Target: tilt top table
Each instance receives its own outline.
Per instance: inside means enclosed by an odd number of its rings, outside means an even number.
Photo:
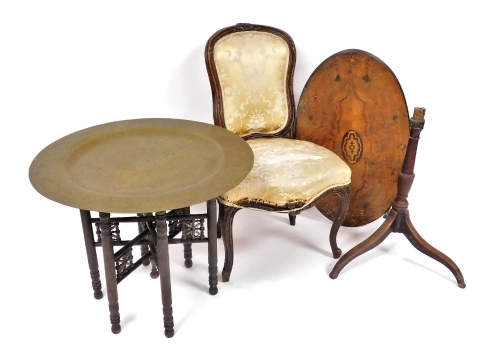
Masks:
[[[179,119],[135,119],[108,123],[92,127],[73,133],[54,142],[41,151],[32,162],[29,171],[29,178],[34,188],[42,195],[61,204],[80,209],[86,242],[87,252],[96,298],[102,297],[90,216],[90,211],[99,212],[99,233],[102,244],[112,333],[119,333],[121,329],[118,302],[117,284],[148,258],[157,266],[159,272],[164,316],[165,336],[170,337],[174,335],[168,247],[169,239],[167,220],[182,225],[186,220],[192,224],[207,219],[208,240],[195,241],[194,234],[185,236],[184,243],[208,241],[210,294],[217,294],[216,197],[232,189],[246,177],[253,165],[253,153],[247,143],[238,136],[223,128],[214,125]],[[113,248],[116,244],[113,238],[111,213],[133,213],[134,217],[114,218],[138,222],[146,228],[133,240],[115,254]],[[129,261],[123,265],[118,263],[137,242],[145,243],[147,252],[134,265]],[[184,213],[189,212],[189,206],[207,201],[207,214],[168,215],[166,211],[177,209]]]

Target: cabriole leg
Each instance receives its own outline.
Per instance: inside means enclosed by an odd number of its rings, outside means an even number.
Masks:
[[[331,227],[329,240],[332,251],[333,257],[336,259],[340,257],[342,252],[340,248],[338,248],[337,241],[337,235],[340,227],[344,219],[347,212],[349,203],[350,195],[350,186],[346,186],[333,192],[338,198],[337,214],[334,219]]]
[[[234,254],[233,245],[233,223],[234,215],[241,209],[220,204],[219,207],[222,211],[220,218],[219,223],[221,227],[221,232],[225,250],[225,259],[222,274],[222,282],[229,282],[230,276],[232,270]]]

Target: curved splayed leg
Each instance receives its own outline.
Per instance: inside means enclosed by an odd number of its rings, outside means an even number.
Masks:
[[[333,279],[337,278],[341,270],[351,261],[357,257],[369,251],[380,244],[392,231],[392,225],[397,215],[395,211],[391,210],[383,224],[369,237],[365,240],[353,248],[340,258],[332,270],[329,276]]]
[[[405,218],[402,222],[401,231],[407,238],[416,249],[428,256],[441,263],[449,269],[452,273],[456,279],[457,283],[460,288],[465,288],[466,286],[463,275],[458,267],[451,259],[441,252],[432,246],[422,238],[413,225],[409,217],[409,213],[407,212],[404,214]]]

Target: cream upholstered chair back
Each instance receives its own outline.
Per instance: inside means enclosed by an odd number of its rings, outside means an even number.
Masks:
[[[212,89],[213,103],[214,123],[231,131],[246,139],[261,137],[293,137],[295,132],[295,106],[293,97],[292,82],[296,56],[294,43],[290,36],[281,30],[267,26],[246,24],[239,24],[223,29],[215,33],[206,44],[205,57]]]

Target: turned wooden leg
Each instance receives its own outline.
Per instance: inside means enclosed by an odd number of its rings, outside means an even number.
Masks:
[[[230,276],[232,270],[234,253],[233,246],[233,231],[232,231],[234,215],[241,209],[232,207],[221,204],[219,207],[222,211],[222,217],[219,221],[221,228],[221,232],[225,250],[225,259],[222,274],[222,282],[229,282]]]
[[[140,247],[141,253],[141,257],[148,253],[149,249],[147,245],[141,245],[141,249]],[[138,222],[138,232],[140,233],[147,229],[144,222]],[[143,266],[148,266],[150,263],[149,259],[146,259],[143,263],[142,262]],[[138,216],[141,216],[143,214],[138,214]]]
[[[158,265],[155,259],[155,256],[158,256],[158,254],[156,246],[152,245],[150,245],[151,255],[150,260],[151,264],[151,268],[150,277],[153,279],[157,279],[159,276],[159,272]]]
[[[337,278],[341,270],[351,261],[357,257],[369,251],[383,242],[388,235],[392,232],[392,225],[397,215],[395,211],[391,210],[383,224],[369,237],[365,240],[353,248],[340,258],[332,270],[329,276],[333,279]]]
[[[184,243],[184,264],[186,268],[191,268],[193,264],[192,259],[192,244],[190,243]]]
[[[84,238],[89,269],[90,270],[91,282],[94,292],[94,299],[101,299],[103,296],[102,288],[99,271],[97,255],[95,247],[95,243],[91,219],[90,211],[84,210],[80,210],[81,219]]]
[[[207,217],[208,240],[208,260],[209,282],[209,292],[211,295],[215,295],[218,293],[217,258],[217,224],[216,217],[217,213],[216,202],[215,200],[208,200],[207,203],[207,211],[208,219]]]
[[[156,238],[156,232],[154,224],[151,222],[147,222],[142,225],[143,228],[148,230],[150,233],[147,238],[149,244],[148,248],[151,252],[151,256],[149,260],[151,267],[150,278],[155,279],[159,277],[157,262],[157,249],[155,244]],[[143,215],[146,216],[154,216],[151,212]]]
[[[441,263],[449,269],[455,277],[458,285],[461,289],[466,287],[463,276],[459,268],[451,259],[441,252],[432,246],[423,239],[412,224],[409,216],[409,212],[404,213],[405,218],[402,222],[401,231],[407,238],[417,250],[432,258]]]
[[[217,238],[221,238],[221,224],[220,226],[223,216],[223,207],[221,203],[219,201],[218,203],[219,208],[218,211],[217,228]]]
[[[164,319],[165,336],[169,338],[174,335],[174,328],[172,304],[171,279],[170,274],[169,261],[168,238],[166,215],[166,211],[155,213],[156,219],[156,234],[157,242],[158,264],[160,279],[162,300]]]
[[[186,268],[191,268],[193,264],[192,259],[192,244],[190,243],[185,243],[183,244],[184,248],[184,264]],[[187,207],[182,209],[183,213],[183,215],[189,215],[190,213],[190,209],[191,208]]]
[[[102,245],[103,256],[105,268],[106,283],[111,325],[111,330],[115,335],[121,331],[118,298],[116,274],[115,265],[113,245],[111,230],[110,213],[99,213]]]
[[[296,222],[296,217],[297,213],[295,212],[292,212],[288,213],[288,214],[290,225],[295,226]]]
[[[141,256],[144,256],[147,252],[148,254],[149,249],[147,245],[141,245]],[[146,259],[143,263],[142,262],[143,266],[148,266],[150,263],[149,259]]]

